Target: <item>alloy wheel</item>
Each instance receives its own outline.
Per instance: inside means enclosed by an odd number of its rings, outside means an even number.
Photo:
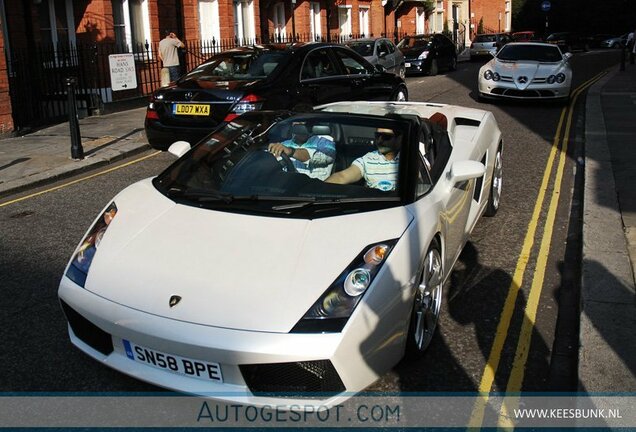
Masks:
[[[415,340],[413,342],[418,351],[422,352],[427,348],[433,337],[439,317],[441,309],[443,276],[441,256],[437,249],[431,248],[427,254],[424,264],[424,268],[421,281],[417,289],[415,300],[414,317],[415,323],[413,336]]]

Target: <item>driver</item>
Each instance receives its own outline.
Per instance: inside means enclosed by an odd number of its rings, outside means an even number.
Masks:
[[[325,180],[331,173],[335,158],[336,152],[335,143],[331,140],[322,136],[310,135],[309,131],[305,123],[297,122],[292,124],[292,138],[281,143],[270,143],[268,147],[268,151],[278,158],[283,153],[290,157],[297,171],[310,177]]]
[[[378,189],[384,191],[392,191],[396,189],[399,164],[399,154],[401,139],[401,135],[393,130],[386,128],[376,128],[374,144],[378,150],[372,151],[357,159],[346,169],[335,173],[325,180],[327,183],[348,184],[355,183],[364,178],[367,187]]]

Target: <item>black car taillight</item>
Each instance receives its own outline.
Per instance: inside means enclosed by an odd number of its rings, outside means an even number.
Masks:
[[[236,103],[236,104],[233,108],[232,112],[238,115],[248,112],[253,111],[260,110],[263,104],[264,99],[256,95],[252,94],[248,94]]]

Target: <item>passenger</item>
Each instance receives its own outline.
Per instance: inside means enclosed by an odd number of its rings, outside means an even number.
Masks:
[[[399,164],[399,155],[401,136],[390,129],[384,128],[378,128],[375,133],[375,139],[374,143],[377,149],[355,160],[349,167],[342,171],[335,173],[325,180],[327,183],[348,184],[355,183],[364,178],[367,187],[374,188],[384,191],[392,191],[396,189]]]
[[[308,175],[310,177],[325,180],[331,174],[336,154],[335,142],[325,137],[310,134],[305,123],[294,123],[292,126],[292,138],[281,143],[270,143],[268,147],[268,151],[277,157],[284,153],[291,158],[294,165],[298,172]]]

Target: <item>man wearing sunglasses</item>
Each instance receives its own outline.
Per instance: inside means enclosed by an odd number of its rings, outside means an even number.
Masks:
[[[355,183],[364,178],[367,187],[374,188],[384,191],[391,191],[396,190],[399,164],[399,152],[401,140],[401,136],[391,129],[385,128],[377,128],[375,134],[375,139],[374,143],[377,149],[376,151],[370,152],[354,161],[347,169],[335,173],[325,180],[327,183],[348,184]]]

